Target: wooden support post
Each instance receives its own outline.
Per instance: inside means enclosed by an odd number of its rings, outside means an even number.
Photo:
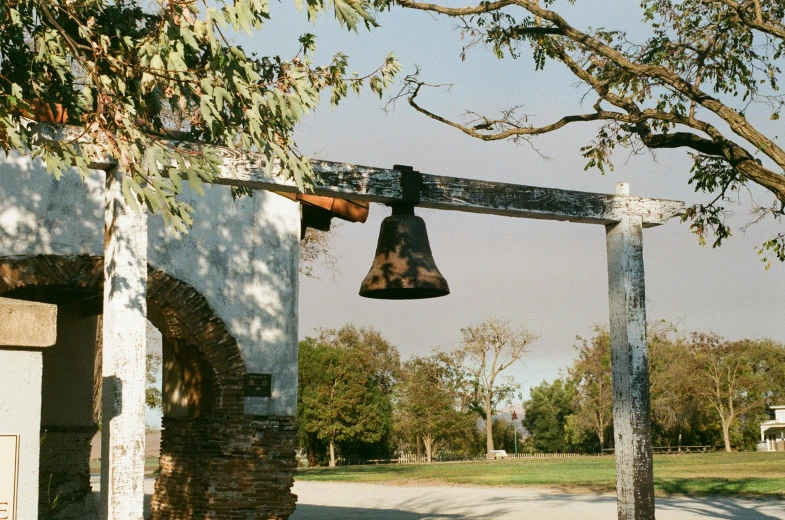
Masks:
[[[609,284],[610,326],[612,361],[614,428],[617,484],[617,504],[619,520],[655,520],[649,391],[648,350],[646,335],[645,290],[642,243],[642,216],[627,214],[619,223],[607,225],[606,232]],[[629,195],[628,184],[620,183],[617,187],[617,195]]]
[[[102,509],[105,520],[142,520],[144,493],[146,326],[147,254],[147,215],[144,209],[137,214],[126,202],[121,192],[122,174],[115,169],[107,171],[106,194],[103,321],[102,459],[101,478]]]

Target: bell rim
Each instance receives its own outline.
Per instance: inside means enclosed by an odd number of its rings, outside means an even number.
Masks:
[[[446,296],[450,294],[449,288],[428,288],[417,287],[413,288],[391,288],[369,289],[360,289],[359,294],[363,298],[382,300],[391,300],[391,301],[428,299]]]

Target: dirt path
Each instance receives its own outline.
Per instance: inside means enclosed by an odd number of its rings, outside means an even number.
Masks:
[[[297,481],[292,491],[299,496],[297,510],[290,520],[521,520],[529,519],[566,520],[611,520],[616,518],[615,496],[606,495],[571,495],[534,488],[492,488],[445,486],[404,487],[356,483],[334,483]],[[785,501],[718,498],[689,498],[657,499],[656,520],[726,519],[731,520],[785,520]]]

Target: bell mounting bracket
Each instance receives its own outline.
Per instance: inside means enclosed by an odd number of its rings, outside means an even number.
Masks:
[[[414,170],[413,167],[404,165],[394,165],[392,169],[401,173],[400,184],[401,182],[402,195],[401,199],[386,204],[393,209],[393,215],[414,215],[414,207],[419,204],[422,181],[422,174],[418,171]]]

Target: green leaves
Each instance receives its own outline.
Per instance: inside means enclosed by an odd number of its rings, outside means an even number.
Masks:
[[[327,443],[376,443],[390,435],[392,408],[390,392],[400,365],[398,350],[372,329],[357,329],[349,324],[340,329],[323,331],[319,340],[308,338],[299,344],[298,420],[302,438],[310,434]]]
[[[441,4],[403,3],[404,7],[444,14],[460,20],[463,60],[467,49],[483,43],[499,58],[529,56],[536,70],[542,70],[550,59],[564,65],[587,89],[581,102],[585,106],[539,127],[517,116],[514,110],[502,111],[502,116],[491,118],[468,110],[470,121],[463,124],[425,109],[413,101],[426,82],[411,80],[402,92],[416,110],[484,141],[506,140],[532,142],[535,137],[583,122],[598,123],[596,137],[580,150],[588,168],[596,168],[603,174],[613,170],[612,154],[620,147],[636,155],[656,150],[685,148],[698,154],[690,183],[710,196],[709,202],[693,207],[687,217],[702,244],[713,232],[715,247],[731,234],[724,224],[722,201],[747,182],[761,185],[776,202],[764,212],[780,221],[785,213],[785,152],[770,121],[777,121],[785,104],[785,95],[781,94],[782,58],[785,53],[785,1],[642,0],[642,24],[607,16],[612,28],[584,28],[583,21],[548,8],[556,1],[518,2],[512,5],[483,2],[470,7],[456,8]],[[778,240],[766,243],[763,249],[777,251]]]
[[[313,175],[308,159],[300,154],[292,137],[295,125],[319,104],[323,90],[332,88],[332,102],[337,104],[347,91],[347,58],[339,53],[325,66],[314,66],[311,56],[317,44],[312,34],[300,37],[301,52],[287,60],[279,56],[256,56],[231,43],[232,31],[258,32],[270,17],[267,0],[219,0],[206,7],[187,2],[150,5],[133,0],[122,2],[48,0],[44,3],[5,3],[0,6],[0,28],[5,36],[0,42],[0,146],[25,152],[30,144],[31,131],[22,117],[43,117],[34,106],[63,108],[68,123],[85,128],[78,144],[48,145],[34,152],[45,159],[49,172],[58,177],[74,165],[83,176],[89,175],[91,159],[113,157],[124,174],[123,191],[129,204],[162,214],[167,223],[184,232],[193,221],[192,208],[178,200],[187,180],[191,188],[203,194],[203,184],[212,182],[222,164],[213,148],[188,146],[195,141],[242,151],[263,152],[271,169],[275,163],[304,190]],[[354,31],[360,23],[374,27],[367,0],[327,2],[312,0],[308,3],[309,17],[332,8],[341,24]],[[390,55],[381,67],[368,77],[373,94],[380,95],[401,68]]]

